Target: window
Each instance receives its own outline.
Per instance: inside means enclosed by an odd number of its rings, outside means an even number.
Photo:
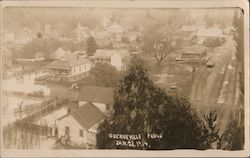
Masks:
[[[69,135],[69,132],[70,130],[68,126],[66,126],[65,129],[65,135]]]
[[[83,130],[81,128],[79,131],[79,136],[82,137],[83,137]]]

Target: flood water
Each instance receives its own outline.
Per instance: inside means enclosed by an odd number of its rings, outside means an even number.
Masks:
[[[3,90],[8,91],[18,92],[29,93],[40,90],[42,90],[47,97],[50,93],[50,89],[45,85],[39,85],[34,83],[34,79],[37,77],[39,77],[44,75],[47,74],[41,71],[37,71],[29,74],[21,75],[16,77],[12,77],[7,79],[2,80],[2,86]]]
[[[34,79],[41,76],[45,75],[45,73],[41,71],[37,71],[32,73],[23,75],[21,76],[13,77],[5,79],[2,81],[2,85],[3,91],[11,92],[15,92],[23,94],[31,93],[35,91],[43,91],[45,96],[49,96],[50,94],[50,89],[45,85],[39,85],[34,83]],[[2,122],[4,126],[13,122],[17,119],[19,119],[14,116],[14,109],[17,109],[21,104],[23,108],[28,105],[41,103],[44,101],[41,99],[37,99],[37,100],[22,96],[8,95],[6,95],[2,97],[2,104],[1,109],[2,107],[4,121]]]

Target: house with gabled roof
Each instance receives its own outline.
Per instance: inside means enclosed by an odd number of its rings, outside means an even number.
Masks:
[[[61,59],[56,60],[51,63],[47,65],[47,67],[49,71],[49,79],[53,81],[72,82],[78,81],[88,76],[89,72],[91,69],[92,62],[85,58],[80,56],[78,53],[67,53],[69,54],[65,54]]]
[[[65,54],[72,53],[69,51],[67,51],[60,47],[61,48],[59,48],[54,52],[51,54],[51,58],[55,59],[59,59],[62,58]]]
[[[69,141],[71,146],[79,146],[87,148],[94,148],[96,144],[96,137],[98,125],[104,118],[105,116],[99,109],[90,102],[87,103],[70,110],[69,110],[67,114],[58,119],[58,137],[62,139],[66,137]]]
[[[112,108],[114,100],[113,97],[114,93],[113,88],[109,87],[91,86],[82,86],[78,96],[77,99],[78,103],[79,101],[79,106],[80,106],[87,103],[87,102],[91,102],[102,112],[107,115],[112,112]]]
[[[194,62],[203,63],[207,61],[208,57],[207,52],[207,48],[205,46],[201,45],[194,45],[191,47],[189,47],[183,50],[183,52],[182,52],[180,57],[176,58],[177,61],[188,62]]]
[[[118,71],[122,71],[127,69],[130,59],[131,56],[130,55],[129,51],[125,49],[97,49],[94,55],[94,62],[97,63],[107,63],[115,67]]]

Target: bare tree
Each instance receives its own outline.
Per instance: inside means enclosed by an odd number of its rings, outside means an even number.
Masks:
[[[160,63],[172,52],[173,48],[171,42],[172,41],[168,38],[163,38],[165,39],[161,40],[160,41],[155,43],[154,46],[154,56],[158,63],[158,64],[162,64]]]

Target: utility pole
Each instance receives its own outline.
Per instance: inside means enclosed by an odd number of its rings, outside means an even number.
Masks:
[[[192,83],[193,85],[195,74],[196,68],[193,64],[192,69]]]
[[[23,101],[18,105],[19,107],[20,119],[22,118],[22,107]]]

